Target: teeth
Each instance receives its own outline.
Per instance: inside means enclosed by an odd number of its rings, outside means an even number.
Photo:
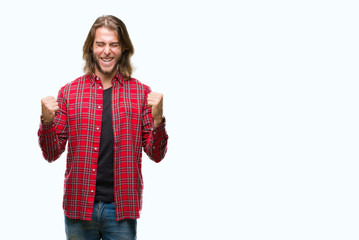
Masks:
[[[107,59],[103,59],[103,58],[101,59],[105,62],[109,62],[112,61],[113,58]]]

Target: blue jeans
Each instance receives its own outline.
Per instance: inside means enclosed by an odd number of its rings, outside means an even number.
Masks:
[[[115,207],[113,203],[97,202],[99,203],[94,203],[93,212],[91,221],[80,220],[76,219],[72,219],[65,216],[65,227],[67,238],[69,240],[101,240],[99,239],[108,240],[136,240],[137,224],[137,219],[127,219],[116,221],[115,211]]]

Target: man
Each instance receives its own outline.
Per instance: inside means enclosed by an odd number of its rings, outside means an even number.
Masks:
[[[132,71],[130,60],[134,50],[125,25],[121,20],[113,16],[102,16],[97,19],[91,28],[83,47],[83,57],[86,63],[84,69],[87,74],[67,84],[59,91],[57,99],[53,97],[47,97],[41,100],[42,108],[41,124],[38,133],[40,145],[45,159],[50,162],[55,161],[63,152],[68,141],[67,162],[65,176],[63,207],[65,215],[65,223],[67,239],[136,239],[136,228],[142,204],[142,196],[143,182],[141,170],[142,147],[149,158],[159,163],[164,157],[167,149],[167,136],[163,114],[163,94],[151,92],[150,88],[131,77]]]

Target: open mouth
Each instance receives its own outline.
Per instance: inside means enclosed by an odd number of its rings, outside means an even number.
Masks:
[[[115,58],[101,58],[102,61],[106,63],[112,62],[111,61]]]

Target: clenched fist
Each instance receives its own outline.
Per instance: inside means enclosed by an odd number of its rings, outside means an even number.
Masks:
[[[159,93],[152,92],[148,94],[147,99],[148,106],[152,108],[152,115],[154,119],[154,123],[155,127],[161,124],[163,120],[163,94]]]
[[[43,98],[41,101],[42,109],[42,113],[41,118],[44,123],[49,123],[53,121],[56,113],[59,109],[58,103],[54,97],[50,96],[49,97]]]

